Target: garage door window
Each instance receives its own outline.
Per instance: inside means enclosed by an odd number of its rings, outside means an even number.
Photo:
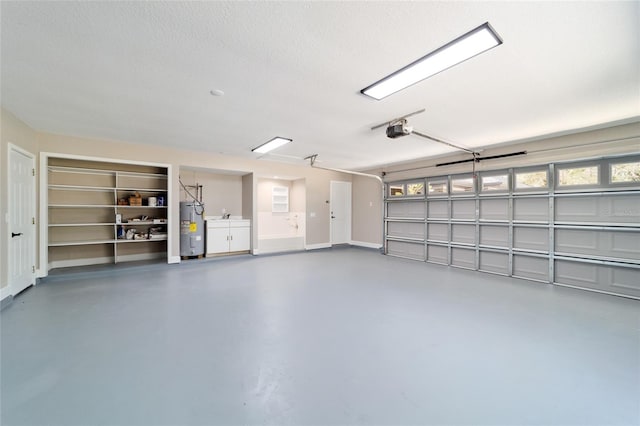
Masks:
[[[599,167],[598,165],[583,167],[559,169],[558,176],[558,186],[573,186],[596,185],[599,183]]]
[[[472,177],[467,177],[465,178],[452,178],[451,183],[451,192],[455,194],[458,193],[469,193],[474,194],[474,183]]]
[[[627,183],[640,182],[640,162],[630,162],[628,163],[611,164],[610,169],[610,183],[614,184],[619,183]]]
[[[508,174],[502,174],[500,175],[494,175],[482,176],[481,179],[482,184],[481,188],[481,192],[505,192],[509,190],[509,178]]]
[[[547,170],[535,170],[537,171],[521,172],[515,172],[515,190],[521,190],[544,189],[548,188],[548,174]]]

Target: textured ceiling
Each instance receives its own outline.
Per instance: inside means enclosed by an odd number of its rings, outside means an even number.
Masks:
[[[384,128],[372,133],[370,126],[421,108],[427,111],[410,119],[410,125],[423,132],[467,147],[480,147],[640,117],[640,2],[617,2],[82,2],[1,2],[1,7],[1,85],[2,105],[37,130],[61,134],[119,140],[224,153],[257,158],[250,150],[276,135],[292,138],[294,142],[278,150],[274,160],[298,159],[315,153],[326,167],[361,168],[444,154],[453,149],[412,135],[392,141],[384,136]],[[359,90],[488,20],[504,40],[505,44],[379,102],[360,95]],[[223,89],[224,97],[210,96],[211,89]]]

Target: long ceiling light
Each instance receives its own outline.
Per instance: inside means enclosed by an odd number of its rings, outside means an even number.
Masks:
[[[412,85],[497,46],[502,44],[502,40],[488,22],[472,30],[430,53],[362,90],[361,93],[375,99],[380,100],[394,93]]]
[[[292,141],[292,139],[285,138],[279,137],[275,137],[267,142],[253,149],[252,148],[252,152],[260,153],[264,154],[282,146]]]

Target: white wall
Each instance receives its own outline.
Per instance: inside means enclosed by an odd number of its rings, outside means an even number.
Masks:
[[[202,200],[205,206],[205,216],[221,216],[223,208],[228,213],[234,216],[243,216],[243,180],[241,175],[233,175],[181,168],[180,175],[183,184],[188,185],[192,185],[199,184],[203,186],[202,191]],[[191,201],[191,199],[181,187],[180,190],[180,201]],[[195,189],[189,187],[189,191],[195,196]]]

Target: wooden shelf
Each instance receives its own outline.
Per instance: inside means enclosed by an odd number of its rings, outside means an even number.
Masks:
[[[111,205],[97,205],[87,204],[83,205],[77,204],[49,204],[49,208],[110,208],[119,207],[121,206]]]
[[[100,226],[112,226],[116,224],[113,222],[104,222],[102,223],[61,223],[53,224],[49,223],[48,227],[79,227]]]
[[[104,258],[111,258],[115,262],[144,258],[152,258],[165,250],[168,228],[168,178],[165,167],[92,161],[49,157],[47,170],[48,176],[47,186],[49,199],[48,212],[48,266],[52,268],[104,262]],[[157,196],[164,199],[164,206],[132,205],[118,205],[118,199],[127,198],[135,192],[143,194],[144,198]],[[146,237],[149,228],[161,227],[162,236],[150,239],[118,239],[118,231],[135,229],[137,234]],[[142,215],[157,219],[164,219],[165,223],[156,223],[151,219],[132,221]],[[165,240],[164,245],[144,245]],[[123,220],[116,224],[116,218]]]
[[[87,240],[83,241],[63,242],[51,242],[47,245],[50,247],[54,247],[75,246],[89,245],[106,244],[112,243],[116,240],[112,239],[105,239],[101,240]]]

